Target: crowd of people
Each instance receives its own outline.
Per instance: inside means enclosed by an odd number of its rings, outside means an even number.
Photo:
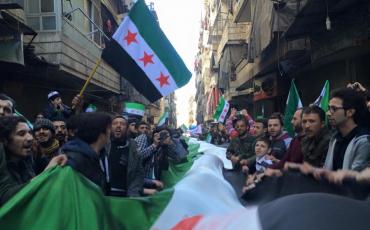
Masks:
[[[344,194],[351,197],[365,199],[370,193],[370,134],[369,128],[370,120],[370,97],[368,92],[359,82],[332,91],[327,112],[317,105],[313,104],[296,110],[291,120],[296,135],[290,136],[284,129],[284,122],[283,115],[279,113],[273,113],[266,119],[259,119],[255,121],[245,112],[235,116],[235,110],[231,111],[231,115],[226,122],[226,128],[232,124],[233,129],[229,128],[230,144],[227,149],[227,157],[232,163],[236,171],[241,170],[246,176],[246,182],[243,188],[243,198],[251,203],[266,196],[275,198],[279,197],[278,193],[271,190],[272,187],[284,190],[284,195],[297,193],[312,192],[328,192]],[[296,188],[307,181],[311,186]],[[343,184],[348,180],[353,182],[346,188]],[[234,130],[238,133],[238,137],[233,137]],[[289,185],[289,178],[293,181]],[[301,180],[295,180],[298,176]],[[290,188],[291,192],[286,193]],[[345,188],[345,192],[341,191]]]
[[[77,96],[73,99],[71,107],[65,106],[58,91],[53,91],[48,94],[48,105],[44,112],[37,114],[32,124],[22,116],[16,113],[16,102],[6,94],[0,94],[0,205],[6,202],[25,185],[42,172],[58,165],[63,166],[68,165],[80,173],[100,188],[105,195],[123,197],[132,197],[152,195],[161,190],[166,186],[161,179],[161,172],[168,169],[170,164],[180,163],[186,161],[187,151],[187,144],[182,138],[180,130],[171,129],[166,126],[152,126],[136,116],[128,114],[113,114],[102,112],[81,112],[82,97]]]
[[[68,165],[80,173],[101,189],[105,195],[123,197],[151,196],[166,187],[162,178],[163,171],[168,170],[170,165],[185,162],[188,154],[187,145],[182,136],[181,129],[171,129],[166,126],[153,126],[137,117],[126,114],[112,114],[101,112],[81,113],[81,97],[77,96],[73,99],[71,107],[64,105],[59,92],[53,91],[48,96],[49,104],[43,113],[38,114],[32,126],[24,117],[15,114],[16,101],[4,94],[0,94],[0,204],[4,203],[35,177],[44,171],[56,166]],[[211,123],[209,131],[211,138],[210,142],[217,145],[227,143],[226,158],[230,160],[234,171],[245,174],[244,199],[251,203],[266,202],[288,194],[311,192],[325,192],[338,194],[357,199],[367,199],[370,191],[370,98],[368,92],[358,82],[331,92],[328,108],[326,112],[320,107],[313,104],[296,110],[291,120],[295,135],[291,137],[284,129],[284,114],[274,112],[266,119],[262,118],[254,119],[244,110],[231,109],[225,124]]]

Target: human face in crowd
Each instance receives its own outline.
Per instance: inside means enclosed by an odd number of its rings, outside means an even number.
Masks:
[[[41,128],[39,129],[34,132],[36,141],[40,144],[49,142],[50,141],[52,137],[52,133],[49,129],[45,128]]]
[[[113,119],[111,126],[112,127],[111,130],[112,137],[116,139],[120,139],[126,136],[127,126],[127,121],[124,119],[120,117]]]
[[[282,132],[282,126],[279,120],[280,119],[269,119],[268,122],[268,133],[271,137],[275,137],[279,136]]]
[[[293,125],[294,130],[296,133],[300,133],[302,130],[302,110],[300,109],[301,110],[297,110],[294,114],[291,121],[292,127]]]
[[[312,138],[318,135],[320,131],[324,126],[324,122],[320,120],[320,116],[318,114],[314,113],[310,113],[308,114],[303,114],[302,117],[302,125],[305,133],[308,137]]]
[[[259,122],[255,122],[254,127],[253,125],[254,136],[259,136],[265,133],[266,131],[266,127],[265,129],[263,123]]]
[[[134,122],[132,123],[130,123],[128,128],[130,132],[131,133],[135,133],[136,134],[138,132],[136,128],[136,123]]]
[[[139,126],[138,129],[138,133],[140,134],[144,134],[148,135],[149,133],[149,127],[147,125],[143,124]]]
[[[33,138],[31,134],[30,129],[27,124],[23,122],[19,122],[15,128],[15,129],[11,134],[9,140],[9,142],[5,142],[4,144],[11,154],[11,158],[23,158],[30,154],[31,153]]]
[[[12,114],[13,105],[11,101],[7,100],[1,100],[0,98],[0,116],[11,116]]]
[[[61,105],[62,104],[62,100],[61,97],[58,97],[51,101],[51,102],[54,106]]]
[[[347,112],[343,107],[343,100],[339,98],[332,98],[329,102],[329,109],[327,112],[328,120],[331,126],[334,127],[339,127],[345,123],[348,119]]]
[[[247,131],[247,127],[246,123],[242,120],[240,120],[236,122],[235,127],[236,131],[238,132],[239,136],[243,136],[245,135]]]
[[[55,130],[55,136],[59,141],[63,142],[65,141],[67,136],[67,132],[66,123],[63,121],[53,121],[53,123]]]
[[[40,119],[44,118],[43,114],[39,113],[38,115],[37,113],[36,120],[36,121]]]
[[[270,152],[270,148],[269,148],[268,144],[263,141],[257,141],[255,147],[255,152],[257,157],[261,157],[269,153]]]

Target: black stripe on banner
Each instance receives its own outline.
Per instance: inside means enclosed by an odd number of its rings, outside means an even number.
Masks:
[[[129,81],[135,88],[135,89],[151,102],[155,102],[162,97],[161,93],[157,90],[145,73],[129,55],[116,41],[112,39],[109,43],[106,44],[106,48],[102,51],[102,59],[107,63],[114,69],[123,77]]]

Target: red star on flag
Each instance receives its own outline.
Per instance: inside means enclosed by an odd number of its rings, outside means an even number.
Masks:
[[[225,113],[229,111],[226,109],[223,110]]]
[[[222,114],[221,119],[224,119],[226,117],[223,115]]]
[[[161,72],[159,77],[155,79],[159,81],[161,89],[164,85],[170,85],[168,81],[169,77],[170,76],[166,76]]]
[[[137,43],[138,43],[136,39],[137,33],[133,33],[128,30],[128,32],[126,36],[124,37],[124,41],[125,40],[127,41],[127,45],[130,45],[132,42]]]
[[[144,67],[149,63],[154,64],[153,60],[152,59],[154,55],[152,54],[153,55],[148,55],[144,50],[144,56],[142,58],[138,59],[144,63]]]

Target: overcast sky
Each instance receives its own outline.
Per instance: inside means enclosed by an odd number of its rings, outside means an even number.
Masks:
[[[148,4],[153,1],[159,20],[160,26],[170,41],[184,61],[190,71],[193,73],[193,67],[195,54],[197,53],[197,48],[199,36],[202,5],[203,0],[146,0],[147,5]],[[182,88],[176,91],[177,103],[177,114],[178,112],[177,120],[179,125],[188,123],[188,100],[191,95],[195,95],[195,75],[193,74],[192,78],[188,84]]]

